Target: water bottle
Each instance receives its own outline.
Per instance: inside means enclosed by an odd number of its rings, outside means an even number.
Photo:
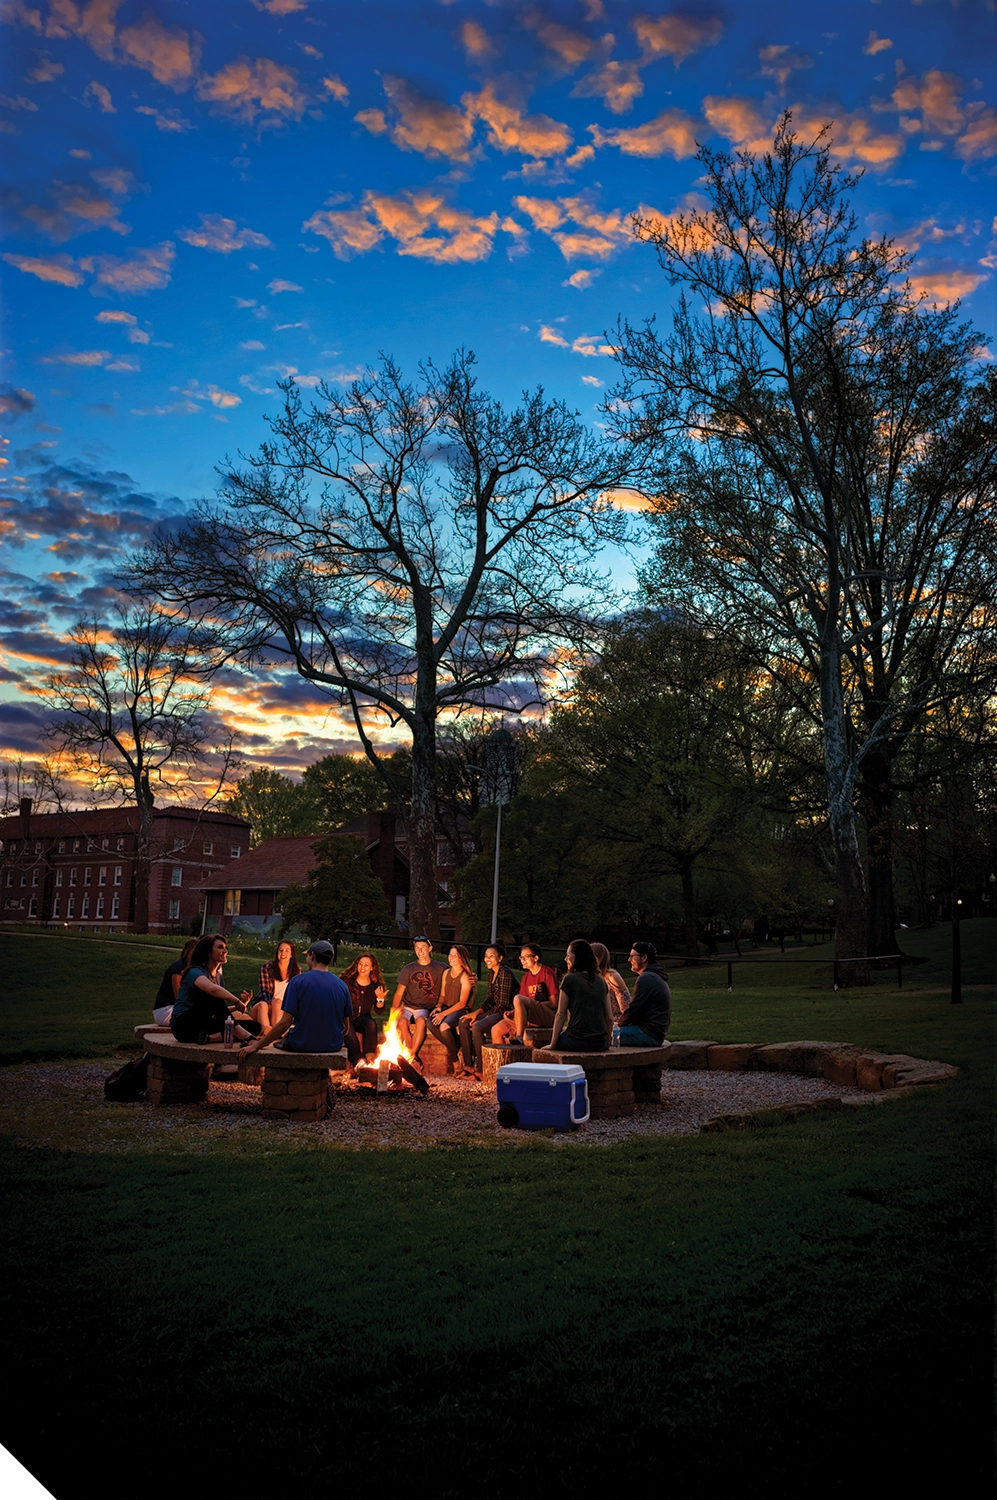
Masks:
[[[225,1048],[230,1049],[234,1046],[234,1023],[231,1015],[228,1015],[224,1023],[223,1038],[223,1044]]]
[[[612,1040],[611,1044],[613,1048],[620,1048],[621,1028],[618,1026],[614,1026],[612,1033]]]

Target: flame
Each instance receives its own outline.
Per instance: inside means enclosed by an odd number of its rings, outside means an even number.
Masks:
[[[413,1055],[400,1035],[399,1024],[401,1017],[401,1008],[391,1010],[385,1024],[381,1041],[373,1060],[368,1064],[374,1066],[383,1061],[396,1064],[402,1056],[408,1061],[413,1061]]]

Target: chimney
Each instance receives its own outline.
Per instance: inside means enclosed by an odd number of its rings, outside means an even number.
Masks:
[[[25,797],[20,799],[19,807],[20,833],[21,838],[26,842],[30,836],[30,818],[32,807],[32,798]]]

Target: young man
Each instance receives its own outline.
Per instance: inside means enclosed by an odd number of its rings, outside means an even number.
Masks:
[[[521,949],[520,960],[524,971],[518,993],[513,1000],[513,1016],[493,1029],[491,1040],[496,1045],[522,1045],[524,1032],[527,1026],[552,1029],[557,1008],[559,985],[554,970],[542,962],[542,950],[530,943],[525,943]]]
[[[483,1008],[467,1014],[461,1019],[458,1029],[465,1073],[471,1072],[480,1082],[483,1068],[482,1049],[485,1039],[500,1022],[511,1018],[516,986],[515,975],[505,962],[505,952],[503,944],[497,943],[486,948],[484,959],[489,975],[486,999]]]
[[[436,1009],[440,997],[442,980],[448,966],[432,957],[432,941],[421,934],[413,939],[415,961],[408,963],[400,970],[392,1007],[393,1012],[401,1009],[397,1027],[415,1062],[425,1039],[429,1015]]]
[[[630,955],[630,967],[639,976],[631,1003],[620,1019],[620,1046],[659,1047],[665,1039],[670,1025],[671,1011],[670,991],[665,977],[658,968],[655,946],[647,942],[640,941],[633,943]]]
[[[243,1055],[250,1054],[286,1035],[286,1040],[277,1044],[284,1050],[310,1053],[339,1052],[343,1047],[346,1022],[354,1013],[346,984],[328,969],[334,958],[332,945],[322,939],[312,944],[306,955],[307,970],[288,981],[282,1004],[282,1014],[275,1024],[243,1050]]]

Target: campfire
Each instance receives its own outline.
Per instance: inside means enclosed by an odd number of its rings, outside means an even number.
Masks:
[[[373,1087],[377,1093],[399,1092],[410,1086],[422,1094],[429,1093],[429,1084],[412,1063],[411,1054],[399,1034],[398,1027],[398,1012],[391,1012],[385,1026],[382,1040],[372,1061],[358,1064],[355,1077],[362,1083]]]

